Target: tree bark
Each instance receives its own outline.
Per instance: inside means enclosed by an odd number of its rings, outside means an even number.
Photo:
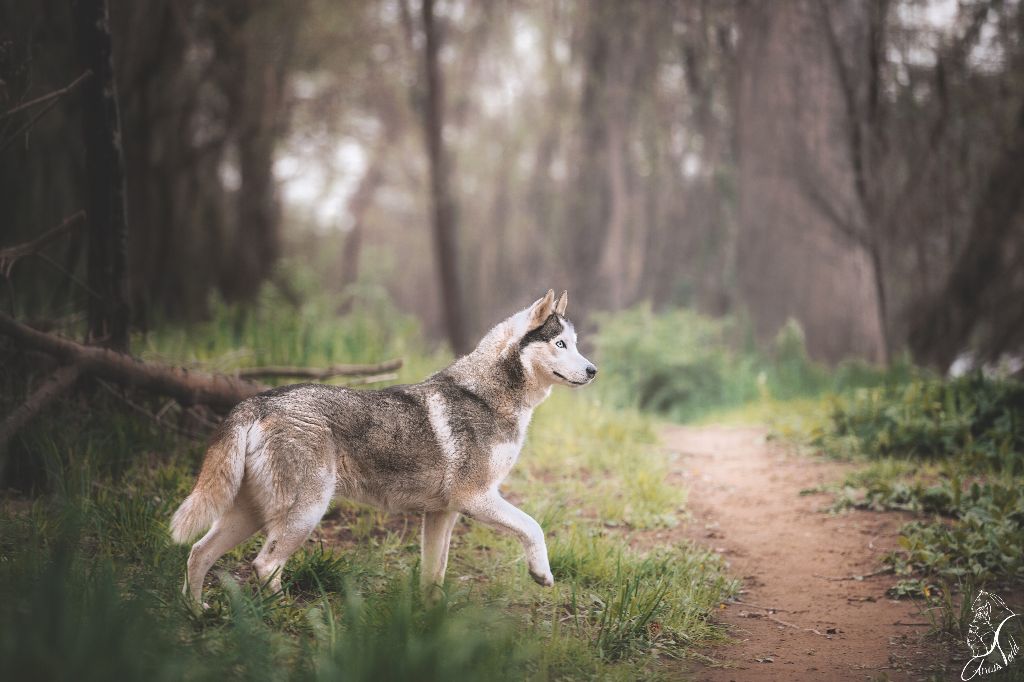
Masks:
[[[92,292],[88,306],[88,333],[90,338],[101,341],[110,348],[127,352],[130,314],[128,299],[127,260],[127,220],[120,119],[113,67],[107,0],[76,0],[73,4],[74,32],[80,65],[94,74],[82,87],[82,126],[85,149],[88,196],[88,252],[87,281]]]
[[[978,320],[987,312],[986,302],[994,285],[1001,283],[1008,270],[1003,264],[1008,246],[1008,238],[1024,205],[1024,103],[1018,111],[1013,131],[1007,143],[991,168],[986,183],[974,203],[971,225],[967,240],[938,294],[928,301],[911,330],[909,341],[915,359],[944,371],[951,365],[957,354],[967,349]],[[1015,311],[1007,310],[1004,315],[1013,315]]]
[[[434,0],[423,0],[422,16],[425,41],[424,57],[426,84],[423,118],[424,134],[429,158],[432,207],[432,221],[441,295],[441,303],[448,337],[455,354],[464,354],[470,350],[465,322],[458,260],[456,208],[449,183],[450,167],[443,140],[444,120],[444,100],[443,79],[439,62],[441,38],[434,14]]]
[[[341,261],[341,290],[348,294],[344,302],[339,308],[339,312],[346,313],[350,311],[354,299],[348,289],[358,281],[360,258],[365,230],[365,216],[371,205],[374,197],[384,178],[382,166],[383,145],[378,145],[378,149],[374,157],[369,160],[369,165],[358,187],[351,197],[348,208],[352,221],[351,228],[344,242]]]

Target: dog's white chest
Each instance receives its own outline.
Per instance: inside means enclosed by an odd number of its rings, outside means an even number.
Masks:
[[[521,440],[518,442],[512,442],[500,443],[492,448],[490,458],[490,464],[491,478],[494,482],[499,483],[506,478],[517,460],[522,446]]]
[[[506,478],[517,460],[522,448],[532,413],[528,412],[520,416],[516,439],[512,441],[499,443],[492,447],[490,455],[490,469],[492,482],[499,483]]]

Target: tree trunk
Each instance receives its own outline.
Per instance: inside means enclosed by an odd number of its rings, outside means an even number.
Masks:
[[[1024,103],[1018,111],[1013,132],[991,168],[986,182],[974,203],[973,214],[967,241],[956,260],[944,285],[925,305],[910,333],[910,347],[916,360],[945,371],[959,353],[967,349],[978,320],[988,312],[987,303],[992,297],[991,289],[1002,282],[1010,271],[1004,265],[1010,234],[1024,205]],[[1005,310],[1003,316],[1013,315],[1015,311]]]
[[[855,176],[833,123],[840,118],[841,85],[827,58],[827,45],[815,20],[817,7],[809,0],[777,4],[745,3],[740,11],[739,84],[737,119],[740,236],[736,261],[740,293],[750,312],[759,340],[770,341],[790,317],[798,320],[806,331],[807,347],[813,358],[835,362],[852,355],[880,361],[885,357],[878,283],[873,277],[871,254],[838,237],[832,221],[825,219],[803,188],[798,171],[807,161],[813,162],[815,188],[827,196],[845,200],[854,190]]]
[[[423,115],[424,134],[429,158],[433,229],[441,296],[441,303],[449,340],[455,353],[464,354],[470,350],[465,323],[458,263],[456,209],[449,184],[449,165],[443,142],[444,114],[444,102],[443,81],[439,61],[441,37],[435,20],[433,0],[424,0],[422,9],[425,40],[425,64],[426,88]]]
[[[81,66],[92,71],[93,77],[84,84],[82,92],[82,126],[85,148],[88,197],[88,254],[87,277],[90,293],[88,308],[88,337],[120,351],[127,351],[130,313],[127,292],[127,222],[120,122],[113,67],[107,0],[76,0],[73,5],[75,41]]]
[[[349,201],[348,210],[352,220],[351,228],[344,242],[341,261],[341,289],[347,296],[338,312],[347,313],[352,309],[353,297],[348,289],[358,281],[360,257],[365,229],[365,215],[372,204],[374,195],[383,181],[383,145],[379,145],[376,154],[369,161],[369,165],[358,187]]]

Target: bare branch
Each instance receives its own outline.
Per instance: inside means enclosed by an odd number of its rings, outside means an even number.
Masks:
[[[77,365],[72,364],[61,367],[47,377],[39,387],[16,409],[0,424],[0,469],[4,467],[8,445],[12,437],[32,419],[55,400],[65,394],[74,384],[81,374],[81,368]]]
[[[15,263],[23,257],[36,254],[47,245],[66,233],[83,221],[85,217],[85,211],[80,211],[64,219],[62,223],[39,236],[31,241],[5,248],[0,250],[0,273],[5,277],[9,277]]]
[[[795,165],[795,181],[804,196],[815,210],[820,213],[841,236],[865,249],[869,249],[872,241],[863,229],[859,229],[854,219],[849,216],[850,211],[836,204],[833,198],[827,197],[820,187],[820,177],[810,177],[811,170],[806,169],[807,161],[798,161]]]
[[[355,378],[347,383],[346,386],[368,385],[369,384],[379,383],[396,380],[399,377],[397,373],[390,372],[388,373],[384,373]]]
[[[318,368],[287,366],[275,366],[243,368],[236,371],[235,376],[244,379],[264,377],[302,378],[316,380],[322,380],[339,376],[353,376],[376,375],[398,369],[403,365],[403,359],[394,359],[375,364],[362,364],[340,365],[324,368]]]
[[[829,2],[825,0],[821,4],[820,17],[842,95],[847,123],[847,144],[854,175],[854,182],[858,199],[867,208],[870,201],[865,170],[864,147],[859,104],[850,70],[846,63],[835,27],[832,21]]]
[[[0,115],[0,120],[32,107],[66,95],[87,79],[93,75],[91,70],[86,70],[66,86],[18,105]]]
[[[166,411],[167,405],[174,405],[176,401],[170,401],[157,413],[153,413],[145,407],[133,401],[108,382],[101,380],[96,381],[104,390],[134,411],[139,413],[149,418],[162,428],[167,428],[174,431],[184,437],[194,440],[202,440],[206,438],[208,434],[197,433],[162,420],[163,413]]]

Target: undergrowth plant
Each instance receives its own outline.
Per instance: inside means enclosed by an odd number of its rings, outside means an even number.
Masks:
[[[918,373],[906,358],[898,358],[888,370],[852,359],[831,370],[809,358],[801,326],[793,319],[782,327],[768,348],[758,349],[747,326],[739,318],[714,318],[683,307],[655,312],[647,303],[623,311],[596,316],[598,331],[594,341],[603,379],[599,386],[605,398],[614,403],[664,415],[679,421],[691,421],[703,416],[756,403],[820,396],[826,392],[898,383]]]

